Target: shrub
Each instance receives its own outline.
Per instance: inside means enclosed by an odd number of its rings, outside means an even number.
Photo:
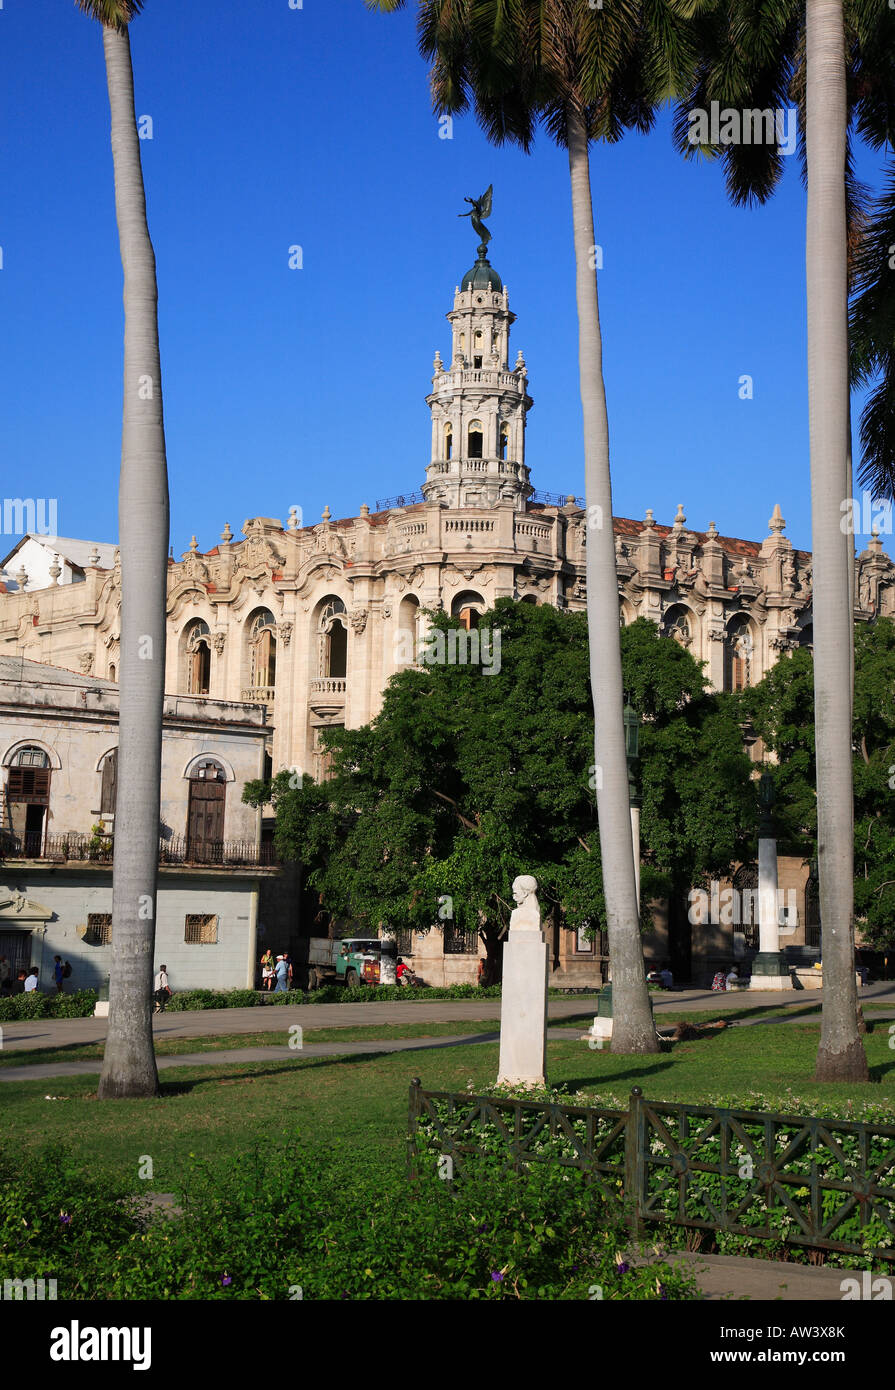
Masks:
[[[81,990],[66,994],[46,993],[36,990],[26,993],[0,998],[0,1022],[57,1017],[62,1018],[88,1017],[93,1014],[98,993],[93,990]]]

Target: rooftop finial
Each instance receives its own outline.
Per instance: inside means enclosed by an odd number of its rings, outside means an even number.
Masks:
[[[781,535],[785,528],[786,523],[782,516],[779,503],[775,503],[774,509],[771,517],[768,523],[771,534]]]
[[[686,520],[684,512],[683,504],[678,504],[676,515],[674,521],[674,529],[677,531],[683,530]]]
[[[330,510],[328,504],[326,504],[322,513],[322,520],[325,522],[329,522],[331,515]]]
[[[232,540],[232,533],[229,522],[225,522],[225,527],[221,534],[221,540],[225,545],[229,545]]]

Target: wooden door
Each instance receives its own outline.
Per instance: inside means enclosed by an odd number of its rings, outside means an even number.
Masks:
[[[221,862],[223,858],[223,838],[226,785],[222,780],[191,780],[190,787],[187,840],[187,858],[203,862]]]

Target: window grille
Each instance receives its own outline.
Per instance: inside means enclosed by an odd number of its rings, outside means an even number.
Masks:
[[[87,929],[86,938],[89,943],[95,945],[111,945],[112,933],[112,915],[108,913],[89,913],[87,919]]]
[[[186,914],[184,944],[217,944],[218,919],[216,914]]]

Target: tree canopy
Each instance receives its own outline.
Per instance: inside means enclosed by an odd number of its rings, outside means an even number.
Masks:
[[[500,667],[441,662],[410,668],[389,680],[380,714],[365,728],[328,730],[323,739],[332,753],[331,780],[319,785],[286,772],[245,788],[247,801],[275,803],[277,852],[304,865],[307,881],[330,913],[376,928],[425,930],[446,924],[483,934],[490,959],[496,959],[501,930],[509,920],[512,880],[522,872],[537,876],[542,906],[565,925],[593,930],[604,927],[585,615],[503,599],[480,620],[480,632],[500,633]],[[730,697],[708,694],[700,667],[686,650],[642,618],[621,632],[627,695],[641,715],[643,903],[668,891],[672,882],[696,883],[723,873],[742,855],[756,824],[751,769]],[[433,631],[456,629],[458,621],[435,613]]]
[[[855,634],[854,763],[855,815],[855,910],[861,935],[868,944],[885,950],[895,945],[895,645],[895,623],[886,617],[857,625]],[[779,661],[760,684],[738,696],[743,713],[779,761],[772,769],[778,792],[779,847],[781,851],[813,858],[816,854],[817,816],[815,773],[813,662],[809,651],[801,648],[788,659]]]

